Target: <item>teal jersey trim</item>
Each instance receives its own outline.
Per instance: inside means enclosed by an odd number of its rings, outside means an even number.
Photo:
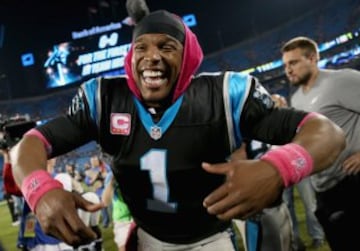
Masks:
[[[150,113],[146,110],[139,100],[134,97],[135,105],[139,113],[139,116],[142,123],[150,137],[151,137],[156,140],[160,138],[158,138],[154,137],[153,130],[155,128],[157,129],[160,135],[157,135],[161,137],[167,130],[170,126],[171,124],[174,120],[181,106],[183,99],[183,95],[178,98],[176,102],[174,103],[167,109],[158,123],[154,123]]]

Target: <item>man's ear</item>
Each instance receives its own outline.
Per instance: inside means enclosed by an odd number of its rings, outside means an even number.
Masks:
[[[315,53],[311,53],[308,58],[313,62],[317,64],[317,63],[319,60],[318,55]]]

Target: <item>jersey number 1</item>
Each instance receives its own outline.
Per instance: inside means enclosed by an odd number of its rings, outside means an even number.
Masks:
[[[166,173],[167,166],[166,157],[166,150],[160,149],[151,149],[142,157],[140,161],[141,169],[149,171],[150,178],[153,188],[153,198],[148,198],[147,203],[148,209],[153,211],[166,212],[170,213],[175,211],[176,213],[177,203],[173,203],[169,202],[169,190],[167,178]]]

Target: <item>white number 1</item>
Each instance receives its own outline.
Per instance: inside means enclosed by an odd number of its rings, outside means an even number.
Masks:
[[[173,203],[169,202],[169,190],[166,173],[167,166],[166,159],[166,150],[160,149],[150,149],[140,160],[141,169],[149,171],[150,178],[153,188],[153,198],[147,200],[147,205],[149,210],[164,212],[175,212],[177,207],[177,203]]]

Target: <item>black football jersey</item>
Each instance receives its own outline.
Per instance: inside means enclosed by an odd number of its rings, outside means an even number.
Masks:
[[[133,96],[126,83],[125,77],[107,79],[101,78],[91,80],[83,84],[74,98],[68,115],[54,120],[37,128],[51,144],[51,156],[56,156],[67,152],[92,140],[96,141],[101,147],[103,151],[113,156],[112,170],[119,184],[123,196],[137,224],[156,238],[164,241],[176,243],[186,243],[193,242],[230,227],[231,222],[222,221],[207,213],[202,204],[204,198],[225,181],[223,176],[206,173],[201,166],[201,162],[218,163],[225,162],[233,150],[240,146],[244,138],[252,138],[273,144],[281,144],[289,142],[294,136],[298,125],[305,113],[275,108],[269,94],[254,77],[242,75],[234,72],[227,72],[209,75],[203,74],[194,78],[190,86],[181,97],[161,114],[160,120],[154,120],[152,113],[156,112],[149,109]]]

